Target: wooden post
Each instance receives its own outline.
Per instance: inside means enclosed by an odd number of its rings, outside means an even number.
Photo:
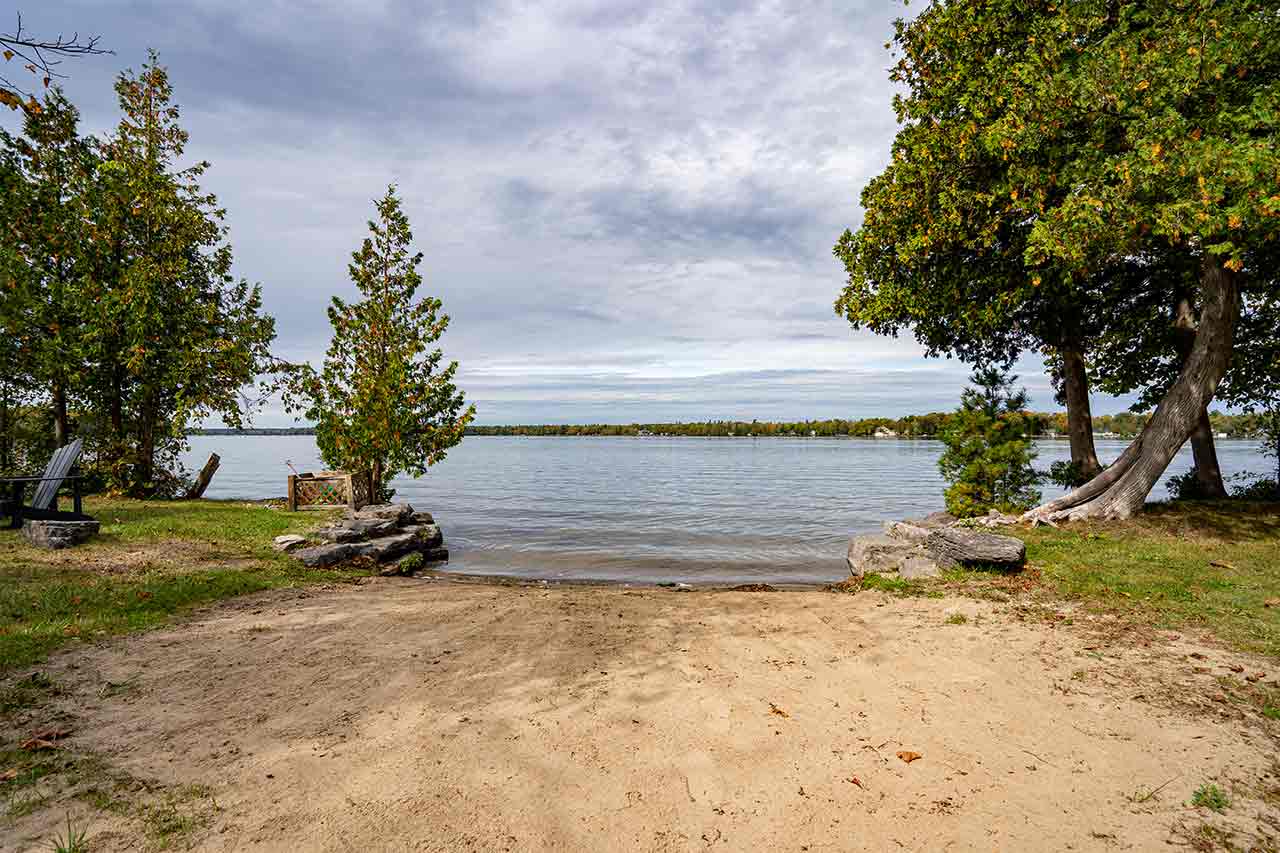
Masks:
[[[297,511],[296,475],[288,474],[287,510],[291,512]]]
[[[212,452],[203,467],[196,481],[186,495],[187,499],[192,500],[201,498],[220,464],[220,458],[218,454]]]
[[[348,473],[346,476],[347,498],[348,508],[353,511],[357,510],[356,501],[355,483],[354,479],[356,475]]]

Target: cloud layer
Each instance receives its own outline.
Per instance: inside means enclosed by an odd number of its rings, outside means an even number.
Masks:
[[[453,322],[444,343],[485,423],[897,415],[953,407],[966,370],[953,362],[927,362],[913,343],[852,334],[830,308],[843,280],[830,249],[840,231],[859,222],[858,192],[883,165],[894,130],[884,45],[903,6],[878,2],[545,2],[363,0],[339,4],[274,0],[91,0],[47,0],[23,12],[25,26],[40,33],[74,30],[98,34],[117,54],[69,63],[66,86],[93,132],[115,124],[111,77],[155,47],[167,65],[192,138],[189,153],[214,163],[206,182],[228,209],[239,273],[263,282],[268,308],[278,319],[280,353],[292,358],[318,358],[330,333],[322,311],[331,293],[350,294],[345,261],[359,241],[374,198],[391,182],[399,184],[422,252],[428,291],[442,298]],[[1053,405],[1034,361],[1023,370],[1038,405]],[[282,423],[277,412],[259,422]]]

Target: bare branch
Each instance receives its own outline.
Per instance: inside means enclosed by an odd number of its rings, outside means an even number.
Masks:
[[[38,38],[24,30],[21,14],[17,13],[16,28],[10,33],[0,32],[0,54],[6,63],[17,62],[31,74],[39,78],[43,87],[47,87],[53,79],[66,77],[56,69],[65,58],[92,55],[112,54],[112,51],[99,47],[100,36],[92,36],[82,39],[76,31],[68,37],[60,33],[54,38]],[[34,98],[33,94],[3,74],[0,74],[0,101],[16,109],[20,97]]]

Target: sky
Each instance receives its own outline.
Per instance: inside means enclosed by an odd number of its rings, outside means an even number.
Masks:
[[[262,283],[266,310],[277,318],[279,356],[318,363],[331,335],[324,310],[332,294],[354,297],[346,263],[363,238],[374,198],[396,183],[424,257],[424,292],[440,297],[452,321],[441,346],[460,365],[457,380],[485,424],[896,416],[955,408],[968,369],[955,361],[926,359],[914,341],[853,332],[831,308],[845,277],[831,249],[842,230],[860,223],[859,191],[885,164],[896,127],[887,72],[893,19],[910,11],[900,3],[853,0],[826,2],[587,2],[349,0],[342,3],[243,0],[18,0],[25,28],[35,34],[91,33],[116,55],[76,59],[60,66],[86,132],[105,132],[118,121],[112,79],[156,48],[169,71],[193,158],[212,162],[204,184],[227,210],[237,274]],[[1038,360],[1027,357],[1017,367],[1037,409],[1057,409]],[[260,426],[290,426],[292,419],[271,405],[255,421]],[[1094,413],[1119,411],[1125,402],[1098,397]]]

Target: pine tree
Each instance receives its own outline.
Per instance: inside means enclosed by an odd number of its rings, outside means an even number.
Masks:
[[[946,448],[939,460],[940,472],[951,484],[945,493],[947,511],[958,517],[970,517],[984,514],[993,509],[1008,513],[1023,511],[1035,505],[1041,495],[1035,487],[1038,477],[1032,466],[1035,454],[1030,442],[1031,418],[1026,412],[1027,398],[1025,389],[1013,390],[1017,377],[994,366],[977,368],[969,379],[973,386],[964,390],[960,407],[940,436]]]
[[[412,231],[393,186],[375,203],[377,219],[368,223],[370,234],[353,256],[348,273],[363,298],[349,303],[335,296],[327,312],[334,334],[319,375],[307,364],[290,367],[283,388],[286,407],[316,423],[316,441],[327,466],[368,474],[381,499],[390,497],[389,481],[402,471],[417,477],[444,458],[448,449],[458,444],[476,412],[453,383],[457,361],[444,365],[442,349],[432,348],[450,323],[439,298],[416,296],[423,280],[417,270],[424,255],[411,253]]]

